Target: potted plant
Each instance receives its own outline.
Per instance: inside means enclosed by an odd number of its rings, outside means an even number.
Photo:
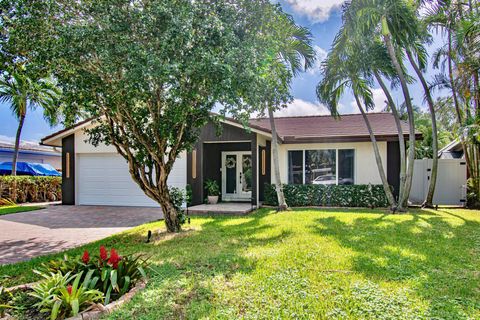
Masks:
[[[218,202],[220,190],[219,192],[219,186],[216,180],[206,180],[205,183],[205,188],[207,192],[208,199],[208,203],[211,204],[217,204]]]

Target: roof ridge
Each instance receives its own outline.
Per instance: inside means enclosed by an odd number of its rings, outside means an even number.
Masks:
[[[332,117],[332,115],[300,115],[298,116],[274,116],[275,119],[279,119],[298,118],[307,118],[326,117]],[[361,114],[359,113],[349,113],[347,114],[343,114],[339,115],[340,119],[341,117],[350,116],[361,116]],[[393,114],[394,113],[388,112],[368,112],[367,115],[391,114]],[[259,120],[266,119],[270,118],[265,116],[266,117],[252,118],[249,119],[250,121],[255,120]]]

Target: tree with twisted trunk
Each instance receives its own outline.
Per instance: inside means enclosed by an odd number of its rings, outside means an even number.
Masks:
[[[277,48],[269,40],[272,27],[286,15],[267,0],[131,1],[125,0],[84,1],[80,2],[41,0],[48,3],[49,12],[40,18],[50,32],[39,37],[32,37],[30,50],[35,50],[33,61],[46,64],[60,82],[71,115],[81,111],[96,119],[93,127],[87,130],[91,143],[113,145],[128,164],[129,172],[133,180],[145,194],[161,206],[168,232],[181,231],[182,215],[174,205],[168,186],[168,178],[176,160],[182,153],[192,149],[198,138],[201,128],[210,121],[219,119],[211,111],[218,106],[221,114],[246,114],[264,100],[264,94],[270,95],[279,104],[287,103],[290,97],[285,84],[278,94],[268,80],[285,82],[285,78],[278,79],[278,75],[266,75],[265,71],[274,62],[269,58]]]

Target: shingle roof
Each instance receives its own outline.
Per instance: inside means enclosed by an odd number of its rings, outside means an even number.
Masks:
[[[331,116],[309,116],[281,117],[275,118],[275,123],[278,135],[284,142],[321,141],[322,139],[351,140],[351,138],[360,138],[369,139],[369,134],[363,118],[361,114],[348,114],[336,119]],[[368,118],[373,129],[375,136],[380,137],[396,137],[398,134],[393,115],[390,113],[369,113]],[[251,124],[266,130],[270,130],[269,118],[260,118],[250,120]],[[403,133],[408,135],[408,123],[402,121]]]
[[[351,141],[370,141],[369,134],[361,114],[346,114],[337,119],[327,115],[311,116],[277,117],[275,119],[277,134],[284,143],[332,142]],[[396,140],[398,135],[394,118],[391,113],[369,113],[368,116],[375,135],[378,140]],[[251,128],[267,134],[271,133],[269,118],[259,118],[249,120]],[[47,140],[91,122],[94,118],[89,118],[74,125],[54,133],[42,139],[42,144]],[[403,133],[407,137],[409,128],[408,123],[402,120]],[[238,121],[230,118],[225,118],[225,120],[240,124]],[[417,133],[417,138],[421,138],[421,134]]]
[[[21,141],[20,144],[19,150],[22,151],[40,152],[45,153],[50,153],[54,155],[60,155],[61,153],[60,151],[55,149],[51,147],[39,145],[38,143],[31,142],[25,141]],[[12,143],[8,141],[0,141],[0,149],[5,150],[11,150],[13,151],[15,147],[14,143]]]

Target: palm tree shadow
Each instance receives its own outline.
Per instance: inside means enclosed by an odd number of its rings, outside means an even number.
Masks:
[[[321,235],[333,238],[342,246],[351,249],[353,253],[351,259],[352,271],[357,272],[374,281],[401,282],[409,282],[413,280],[415,293],[430,302],[432,316],[442,315],[442,310],[446,308],[460,318],[461,313],[455,313],[459,299],[467,301],[469,305],[477,305],[480,297],[478,289],[480,283],[476,269],[479,261],[478,256],[478,243],[470,240],[479,237],[480,223],[476,221],[468,220],[449,212],[436,214],[430,211],[419,211],[414,214],[407,215],[399,221],[394,222],[383,217],[374,219],[362,217],[356,218],[352,224],[347,224],[338,217],[328,217],[316,219],[316,224],[311,226],[312,231]],[[451,219],[461,219],[453,225]]]

